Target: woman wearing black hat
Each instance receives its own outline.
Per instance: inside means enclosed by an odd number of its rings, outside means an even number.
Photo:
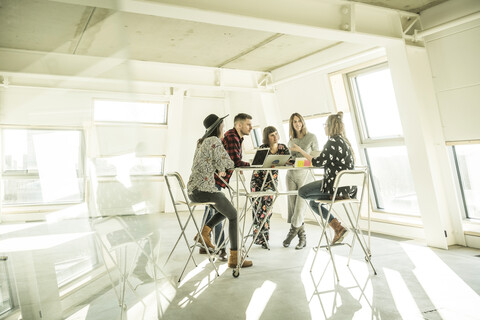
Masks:
[[[230,255],[228,262],[228,267],[235,268],[237,264],[237,211],[223,193],[219,191],[215,185],[215,181],[214,176],[216,172],[220,176],[225,176],[225,170],[234,168],[234,163],[225,149],[220,139],[223,137],[224,129],[223,119],[227,116],[220,118],[215,114],[211,114],[204,119],[203,123],[206,129],[205,133],[202,138],[198,140],[192,167],[192,171],[187,186],[189,196],[192,201],[197,202],[211,202],[215,203],[213,206],[217,212],[205,224],[200,234],[209,248],[214,249],[210,236],[211,229],[226,218],[229,220]],[[252,262],[245,260],[241,267],[248,267],[252,266]]]

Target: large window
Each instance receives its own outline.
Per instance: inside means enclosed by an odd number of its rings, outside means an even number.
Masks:
[[[4,205],[33,205],[75,203],[82,202],[84,198],[84,187],[83,136],[80,130],[15,129],[5,128],[1,130],[2,144],[2,160],[3,188],[2,201]]]
[[[370,170],[375,206],[377,211],[419,216],[418,203],[408,159],[407,149],[404,144],[403,134],[388,64],[379,65],[360,70],[347,74],[348,83],[354,105],[355,121],[360,140],[358,146]]]
[[[133,122],[138,123],[167,124],[167,109],[168,103],[150,102],[114,101],[110,100],[94,100],[94,120],[97,122],[120,122],[129,123]]]
[[[417,197],[414,188],[406,148],[405,146],[388,147],[366,148],[365,152],[372,179],[372,184],[376,203],[376,208],[380,210],[392,210],[399,212],[410,214],[414,214],[418,212]]]
[[[470,145],[457,145],[452,147],[458,179],[461,191],[462,198],[467,218],[474,219],[480,219],[480,168],[478,165],[480,162],[480,144]]]

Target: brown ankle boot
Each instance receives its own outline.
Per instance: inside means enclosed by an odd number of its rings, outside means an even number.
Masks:
[[[335,234],[331,244],[333,245],[334,244],[343,240],[346,235],[347,231],[348,230],[344,228],[336,218],[332,219],[329,224],[332,229],[334,230]]]
[[[214,250],[215,248],[211,242],[210,236],[211,228],[206,225],[205,225],[202,230],[201,233],[202,236],[204,241],[207,246],[208,247]],[[203,245],[203,244],[198,234],[194,237],[194,240],[199,241],[197,242],[201,244],[199,245]]]
[[[230,254],[228,262],[228,267],[231,268],[236,268],[238,263],[238,255],[237,250],[230,250]],[[253,262],[248,260],[244,260],[242,266],[241,266],[242,268],[251,267],[253,264]]]

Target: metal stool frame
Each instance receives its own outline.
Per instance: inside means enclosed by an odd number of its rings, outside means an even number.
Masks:
[[[177,246],[179,241],[183,237],[189,251],[189,256],[186,262],[178,281],[180,282],[190,260],[194,262],[195,267],[198,266],[193,256],[194,250],[197,246],[205,248],[207,253],[210,264],[214,267],[217,276],[219,276],[218,269],[214,262],[215,262],[215,255],[211,253],[204,241],[203,237],[199,236],[200,242],[197,238],[194,244],[190,245],[185,233],[188,223],[192,220],[198,235],[200,235],[205,222],[202,218],[202,224],[199,226],[194,216],[194,211],[197,206],[210,206],[215,204],[212,202],[202,202],[204,203],[191,202],[187,194],[184,181],[178,172],[170,172],[165,175],[165,180],[167,185],[174,209],[181,231],[181,233],[178,238],[167,259],[167,263]],[[189,215],[185,223],[183,225],[180,214],[179,206],[186,206],[188,210]],[[174,194],[173,186],[175,181],[180,191],[183,199],[177,200]]]
[[[376,276],[377,273],[371,260],[370,241],[370,213],[368,216],[368,244],[359,226],[360,211],[365,198],[365,194],[369,194],[368,173],[368,168],[362,169],[348,170],[342,170],[337,175],[334,184],[334,193],[331,200],[316,200],[317,203],[328,205],[328,214],[327,219],[320,218],[320,223],[316,214],[313,214],[316,220],[322,228],[322,232],[316,248],[315,253],[310,270],[312,272],[317,255],[320,248],[326,248],[329,253],[334,269],[337,280],[339,282],[339,278],[331,248],[340,245],[349,245],[350,251],[347,265],[348,265],[357,239],[365,255],[365,259],[370,265]],[[327,231],[329,218],[332,214],[332,211],[336,213],[336,217],[344,222],[346,226],[353,232],[353,238],[351,244],[344,242],[332,245],[331,246]],[[357,194],[357,198],[340,199],[336,199],[338,188],[347,186],[357,187],[357,193],[360,189],[360,195]],[[334,205],[342,205],[347,218],[342,220],[334,209]],[[324,236],[326,240],[326,245],[321,245]],[[367,207],[369,205],[367,200]]]

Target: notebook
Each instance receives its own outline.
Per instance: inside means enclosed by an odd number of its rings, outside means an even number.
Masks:
[[[257,149],[254,157],[252,162],[250,166],[253,167],[263,167],[263,165],[266,159],[269,152],[269,148],[260,148],[258,149]]]
[[[275,167],[284,166],[290,158],[292,156],[289,154],[285,155],[269,155],[267,156],[263,165],[264,168],[267,168],[275,166]]]

